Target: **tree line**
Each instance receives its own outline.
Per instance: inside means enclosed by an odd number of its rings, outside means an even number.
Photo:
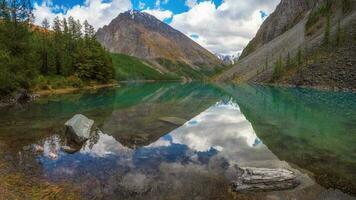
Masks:
[[[37,26],[33,25],[34,18],[30,0],[0,0],[0,94],[8,94],[20,88],[30,89],[38,87],[41,89],[45,89],[53,87],[69,87],[67,86],[79,87],[91,82],[106,83],[112,80],[115,74],[110,55],[95,39],[95,30],[86,20],[82,25],[79,20],[75,20],[73,17],[65,18],[56,17],[51,24],[47,19],[43,19],[42,26]]]

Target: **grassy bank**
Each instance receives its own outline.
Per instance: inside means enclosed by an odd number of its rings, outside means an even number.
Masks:
[[[164,74],[159,72],[151,67],[149,64],[138,58],[122,54],[111,54],[113,64],[116,72],[115,73],[116,79],[120,81],[141,80],[177,80],[181,79],[177,76],[172,74]]]
[[[70,87],[53,89],[35,90],[31,92],[33,92],[35,96],[44,96],[57,95],[74,93],[78,91],[85,90],[94,90],[106,88],[116,87],[120,86],[118,84],[114,82],[114,83],[103,84],[93,83],[79,88],[77,87]]]

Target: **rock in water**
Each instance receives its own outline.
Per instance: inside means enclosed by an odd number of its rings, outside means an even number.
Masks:
[[[42,146],[38,145],[33,145],[33,150],[36,152],[44,152],[44,148]]]
[[[81,148],[76,148],[68,146],[63,146],[62,145],[61,150],[69,154],[73,154],[79,151]]]
[[[285,169],[278,169],[256,168],[239,168],[240,171],[236,182],[233,182],[234,190],[238,192],[247,192],[270,191],[274,191],[292,189],[298,186],[300,183],[296,178],[296,177],[292,171]]]
[[[79,144],[83,143],[84,142],[90,138],[91,131],[92,125],[93,127],[94,121],[90,119],[89,119],[83,115],[79,114],[77,114],[65,123],[66,128],[66,133],[70,140],[71,140]]]

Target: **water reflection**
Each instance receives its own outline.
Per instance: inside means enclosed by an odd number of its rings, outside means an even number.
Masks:
[[[356,161],[355,156],[356,148],[355,144],[356,140],[356,93],[319,91],[307,89],[272,87],[253,85],[236,86],[231,85],[221,87],[235,98],[248,120],[252,123],[257,134],[270,149],[280,158],[310,171],[314,174],[317,182],[328,188],[337,188],[349,193],[356,194]]]
[[[123,145],[110,134],[99,131],[94,139],[87,141],[80,151],[74,154],[68,154],[60,150],[60,145],[64,144],[59,137],[50,137],[44,142],[45,152],[39,158],[45,174],[50,180],[84,181],[83,177],[91,176],[104,185],[111,185],[112,189],[106,192],[124,197],[126,192],[134,192],[144,196],[151,195],[163,198],[162,194],[175,194],[179,192],[175,190],[166,191],[166,185],[181,184],[181,190],[188,190],[193,187],[204,188],[203,182],[210,181],[210,187],[216,187],[217,183],[225,185],[219,189],[226,192],[222,196],[232,195],[228,191],[228,185],[236,177],[236,166],[261,167],[280,167],[292,169],[299,174],[299,178],[303,181],[302,187],[310,186],[311,180],[307,177],[280,160],[269,150],[257,136],[251,124],[245,117],[236,103],[231,98],[216,103],[178,128],[148,145],[137,148],[131,148]],[[188,184],[187,180],[178,178],[183,173],[197,177]],[[49,156],[50,151],[58,151],[58,158],[54,159]],[[145,194],[153,189],[152,183],[159,193]],[[202,198],[207,194],[201,191],[195,195]],[[111,184],[118,185],[124,190],[118,192],[116,187]],[[106,181],[111,180],[115,177],[114,183]]]
[[[230,199],[237,196],[231,192],[229,184],[236,176],[235,165],[254,167],[281,167],[291,169],[297,173],[303,184],[297,190],[238,196],[237,199],[319,199],[337,194],[339,199],[341,191],[329,191],[324,188],[336,188],[348,193],[355,193],[356,151],[355,147],[356,95],[351,93],[334,93],[249,85],[223,85],[218,86],[196,83],[186,84],[148,84],[123,87],[118,89],[43,99],[21,107],[0,110],[0,182],[3,174],[21,172],[54,183],[65,182],[80,187],[84,198],[109,199]],[[76,152],[67,153],[62,149],[66,144],[64,134],[63,123],[77,113],[81,113],[95,120],[95,124],[100,130]],[[162,121],[161,118],[177,118],[188,121],[181,126]],[[33,144],[44,146],[43,152],[35,152],[27,148]],[[3,163],[8,164],[13,167],[4,170]]]

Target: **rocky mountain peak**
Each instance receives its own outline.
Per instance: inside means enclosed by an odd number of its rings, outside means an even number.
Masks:
[[[187,36],[151,15],[147,13],[136,10],[130,10],[120,14],[108,25],[98,30],[96,37],[99,42],[107,49],[111,52],[124,54],[155,62],[159,59],[166,59],[171,61],[184,63],[190,66],[194,69],[206,68],[211,69],[221,64],[216,56],[192,40]],[[159,65],[161,71],[170,71],[163,69]]]
[[[322,0],[281,0],[280,4],[276,8],[274,12],[264,21],[256,35],[249,43],[242,53],[241,56],[242,58],[245,57],[263,45],[269,42],[280,35],[281,35],[300,21],[309,10],[314,6],[316,2],[320,1]]]

